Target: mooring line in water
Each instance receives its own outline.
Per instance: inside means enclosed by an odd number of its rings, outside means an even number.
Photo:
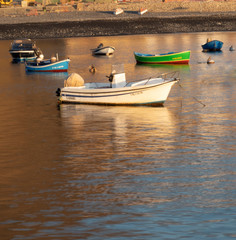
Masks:
[[[207,106],[195,97],[192,97],[194,100],[203,105],[203,107]],[[180,85],[179,81],[178,84],[180,87],[181,88],[184,90],[184,88]],[[181,104],[182,104],[182,103],[181,102]]]

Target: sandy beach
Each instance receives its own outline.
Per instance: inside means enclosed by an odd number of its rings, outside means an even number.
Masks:
[[[0,15],[1,19],[0,28],[0,39],[33,38],[54,38],[77,37],[124,35],[168,33],[189,32],[235,31],[236,31],[236,2],[167,2],[168,3],[148,1],[140,3],[112,4],[78,4],[74,9],[71,5],[66,8],[56,7],[51,7],[49,11],[45,12],[35,11],[35,8],[20,9],[16,8],[11,8],[11,10],[4,9],[0,9]],[[112,13],[118,7],[123,9],[125,12],[117,16]],[[138,11],[142,6],[148,9],[147,13],[143,15],[138,15]]]

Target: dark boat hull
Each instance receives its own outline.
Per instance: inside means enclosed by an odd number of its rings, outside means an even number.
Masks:
[[[35,60],[38,57],[36,53],[34,52],[36,51],[9,51],[12,57],[12,61],[15,62],[22,62],[31,60]]]
[[[42,54],[39,48],[37,48],[35,42],[34,42],[30,39],[21,39],[17,40],[15,40],[11,43],[11,47],[10,47],[9,52],[11,55],[14,63],[15,62],[22,62],[36,59],[38,57]]]
[[[203,51],[221,51],[222,45],[223,47],[223,42],[216,40],[212,40],[214,41],[207,42],[206,44],[202,45]]]

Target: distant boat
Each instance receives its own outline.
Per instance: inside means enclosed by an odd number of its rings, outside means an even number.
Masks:
[[[172,52],[160,54],[146,54],[135,52],[134,53],[135,58],[137,62],[137,63],[150,64],[187,64],[189,63],[190,55],[190,51],[186,51],[182,52]]]
[[[220,51],[223,45],[223,42],[222,41],[207,39],[207,44],[206,42],[203,46],[202,44],[203,51]]]
[[[60,60],[62,61],[57,61],[55,57],[53,57],[53,58],[45,60],[40,60],[32,62],[26,62],[25,69],[26,67],[26,71],[33,72],[67,72],[69,65],[70,59]]]
[[[118,15],[124,12],[124,10],[120,8],[117,8],[113,13],[114,15]]]
[[[90,50],[92,50],[92,54],[95,55],[110,55],[114,53],[115,49],[114,47],[110,46],[103,46],[102,42],[97,48],[93,49]]]
[[[143,15],[144,14],[148,11],[147,8],[140,8],[138,12],[139,15]]]
[[[17,40],[14,40],[11,44],[11,48],[10,46],[9,52],[11,55],[13,59],[13,62],[22,62],[30,60],[34,60],[39,57],[43,55],[42,54],[41,50],[37,47],[35,42],[34,42],[30,39],[21,39]]]
[[[166,100],[172,87],[175,83],[179,81],[178,72],[171,73],[162,75],[155,77],[126,83],[125,72],[112,71],[109,77],[109,82],[105,83],[104,82],[98,83],[100,82],[85,83],[82,77],[78,74],[72,73],[64,83],[64,88],[58,88],[56,92],[59,99],[58,98],[59,103],[73,103],[86,104],[109,105],[141,105],[162,106]]]

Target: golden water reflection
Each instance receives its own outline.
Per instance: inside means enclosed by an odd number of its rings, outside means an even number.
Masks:
[[[175,117],[167,108],[139,107],[119,107],[84,105],[61,105],[60,110],[65,136],[65,142],[67,142],[65,156],[65,164],[69,166],[71,177],[71,185],[69,184],[66,188],[77,188],[69,191],[71,197],[75,199],[83,195],[86,196],[87,201],[91,201],[94,196],[99,197],[97,201],[102,207],[105,203],[115,207],[117,200],[122,204],[133,205],[151,204],[172,201],[165,194],[161,193],[160,194],[151,192],[145,196],[143,186],[138,189],[135,185],[134,181],[139,181],[142,186],[147,179],[154,179],[159,177],[163,173],[157,168],[166,167],[170,164],[163,159],[162,153],[176,149],[172,142],[175,137],[176,128]],[[152,182],[150,188],[160,188],[165,187],[166,183],[156,183]],[[86,180],[86,184],[82,183]]]
[[[80,142],[85,148],[92,149],[96,152],[98,148],[102,151],[111,152],[125,152],[126,156],[130,154],[123,149],[136,149],[136,154],[145,155],[142,151],[138,151],[146,141],[154,142],[158,141],[162,141],[166,138],[171,138],[175,133],[175,124],[174,117],[167,108],[132,107],[119,107],[97,106],[75,105],[61,105],[60,111],[65,127],[68,132],[67,135],[70,135],[71,141]],[[89,141],[80,141],[84,136],[87,139],[96,139],[96,145],[92,148],[88,145]],[[99,139],[103,140],[100,143]],[[74,151],[72,147],[72,152]]]

